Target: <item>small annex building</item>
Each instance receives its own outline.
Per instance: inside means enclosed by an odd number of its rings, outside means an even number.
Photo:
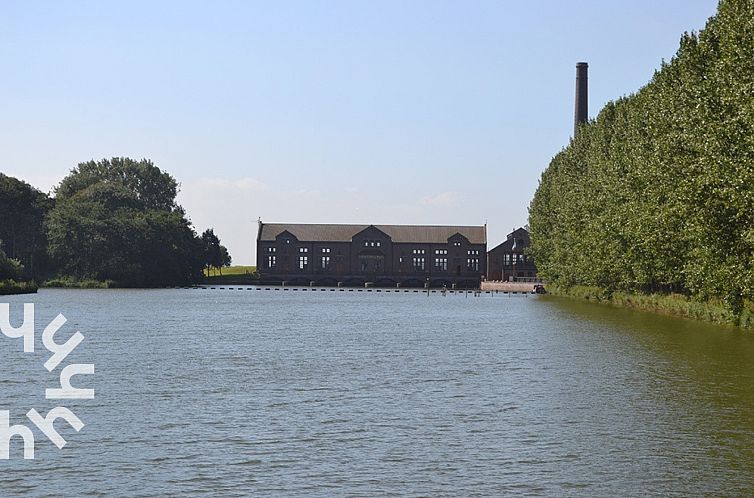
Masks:
[[[257,236],[257,268],[262,282],[325,285],[363,285],[368,282],[382,286],[409,285],[422,286],[429,282],[432,286],[449,285],[476,287],[487,273],[487,245],[486,226],[365,225],[266,223],[260,221]]]
[[[531,242],[528,231],[524,228],[518,228],[507,235],[506,240],[489,251],[487,257],[487,280],[507,281],[514,280],[537,279],[537,270],[533,260],[526,253],[525,249],[529,247]]]

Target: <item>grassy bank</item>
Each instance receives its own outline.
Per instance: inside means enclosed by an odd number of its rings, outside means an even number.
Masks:
[[[204,269],[204,276],[209,278],[217,276],[243,275],[252,274],[256,273],[256,266],[245,266],[240,265],[236,266],[231,266],[222,268],[222,275],[220,275],[220,270],[214,268],[210,270]]]
[[[700,301],[681,294],[640,294],[621,292],[609,292],[602,288],[583,286],[565,287],[549,284],[547,290],[549,294],[586,300],[599,303],[604,303],[629,308],[721,324],[730,324],[737,325],[743,328],[754,329],[754,303],[746,301],[742,315],[738,318],[720,302],[714,301]]]
[[[222,269],[222,276],[214,269],[209,273],[206,269],[204,273],[205,276],[202,283],[207,284],[222,284],[251,285],[257,283],[258,279],[255,266],[230,266]]]
[[[65,288],[88,289],[104,289],[117,287],[113,281],[108,280],[104,281],[92,280],[79,280],[66,277],[61,278],[57,278],[45,281],[42,285],[42,287],[51,288]]]
[[[13,280],[4,280],[0,282],[0,295],[24,294],[35,293],[37,292],[38,288],[37,284],[33,282],[17,282]]]

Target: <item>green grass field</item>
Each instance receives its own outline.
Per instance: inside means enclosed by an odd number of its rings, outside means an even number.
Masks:
[[[231,266],[222,268],[222,276],[240,275],[253,274],[256,270],[256,266]],[[209,277],[220,276],[220,271],[214,268],[210,271],[204,270],[205,277]]]

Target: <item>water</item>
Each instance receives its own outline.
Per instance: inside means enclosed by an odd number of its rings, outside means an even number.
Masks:
[[[59,451],[36,429],[36,461],[23,461],[20,440],[13,440],[10,461],[0,461],[0,496],[304,495],[335,496],[670,495],[749,495],[754,485],[754,334],[734,329],[552,298],[395,293],[209,290],[180,290],[43,290],[36,296],[9,296],[16,324],[21,320],[20,303],[34,301],[37,313],[37,352],[23,355],[20,340],[1,337],[0,408],[11,410],[11,423],[28,423],[23,415],[33,407],[43,414],[58,404],[69,407],[86,425],[78,434],[61,421],[55,425],[69,444]],[[75,386],[96,388],[95,400],[45,401],[44,391],[58,380],[41,366],[48,356],[41,344],[41,329],[59,312],[70,320],[56,338],[60,342],[76,329],[87,337],[66,362],[96,363],[96,375],[73,378]]]

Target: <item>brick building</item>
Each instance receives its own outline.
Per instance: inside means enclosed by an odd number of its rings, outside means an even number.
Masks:
[[[487,280],[495,280],[528,279],[537,277],[537,270],[533,260],[527,255],[525,249],[530,246],[530,240],[528,231],[523,228],[519,228],[508,234],[505,241],[489,251],[487,259]]]
[[[260,222],[257,237],[257,267],[263,282],[287,282],[293,284],[335,285],[341,282],[346,285],[362,285],[366,282],[372,282],[376,285],[422,285],[429,281],[433,286],[454,284],[476,286],[487,272],[486,242],[486,226],[352,225],[328,224],[274,224]]]

